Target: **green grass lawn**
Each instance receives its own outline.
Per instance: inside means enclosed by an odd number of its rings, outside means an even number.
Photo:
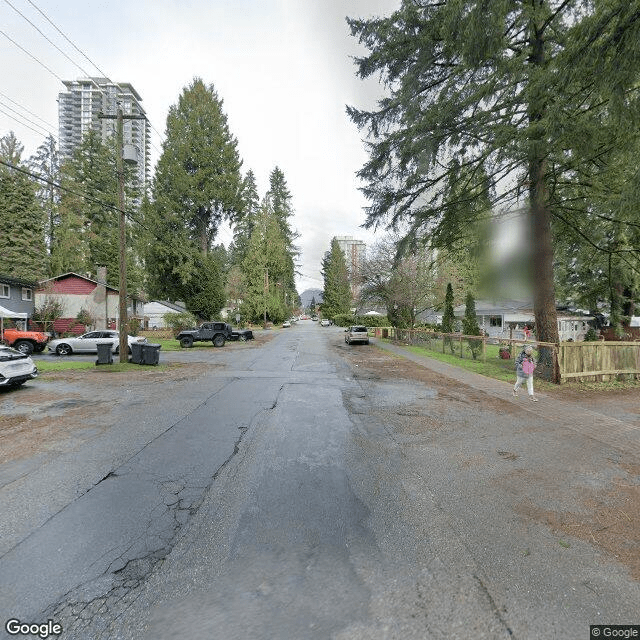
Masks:
[[[492,378],[512,383],[515,383],[515,366],[514,359],[503,359],[499,357],[499,345],[487,345],[486,359],[483,363],[481,353],[477,360],[473,360],[470,351],[463,346],[464,359],[459,357],[459,347],[456,343],[456,355],[452,355],[449,350],[442,354],[442,342],[437,342],[435,350],[422,346],[411,346],[403,345],[407,350],[418,355],[431,358]],[[582,390],[607,391],[631,389],[640,388],[640,380],[615,380],[607,382],[586,382],[574,381],[564,382],[559,386],[541,379],[540,376],[535,376],[535,386],[537,390],[549,392],[563,388],[570,388]],[[537,351],[533,353],[537,358]],[[519,349],[514,352],[517,355]]]
[[[454,343],[455,356],[451,354],[449,349],[443,354],[442,349],[442,343],[436,343],[438,348],[431,349],[423,346],[403,346],[409,351],[418,355],[431,358],[492,378],[515,384],[515,367],[514,358],[508,359],[499,358],[499,345],[486,345],[486,358],[483,363],[481,352],[474,361],[469,349],[463,344],[464,359],[459,357],[459,345]],[[557,386],[536,377],[536,388],[540,390],[549,390]]]

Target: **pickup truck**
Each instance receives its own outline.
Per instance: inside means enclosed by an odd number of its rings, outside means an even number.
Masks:
[[[2,340],[9,346],[27,355],[37,352],[43,352],[50,337],[48,333],[36,331],[24,331],[13,328],[8,328],[3,330]]]
[[[234,330],[230,324],[221,322],[205,322],[196,329],[183,330],[177,335],[177,339],[180,343],[181,347],[186,348],[192,347],[194,342],[201,341],[211,341],[215,347],[222,347],[227,340],[232,341],[246,341],[254,338],[251,330]]]

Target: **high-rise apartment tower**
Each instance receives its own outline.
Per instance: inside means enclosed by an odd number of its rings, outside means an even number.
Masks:
[[[63,82],[68,90],[59,94],[58,99],[59,121],[59,145],[61,158],[70,157],[90,128],[100,133],[103,142],[114,135],[116,130],[116,119],[99,119],[99,114],[116,115],[118,106],[122,108],[125,118],[123,122],[123,142],[125,146],[130,145],[137,150],[136,178],[137,186],[143,194],[146,189],[149,166],[149,123],[144,119],[126,119],[127,115],[146,115],[140,103],[142,99],[130,83],[116,83],[105,77],[93,77]]]
[[[360,291],[360,269],[365,256],[366,245],[363,241],[355,239],[351,236],[336,236],[335,238],[340,248],[344,253],[349,274],[352,296],[355,300],[358,296]]]

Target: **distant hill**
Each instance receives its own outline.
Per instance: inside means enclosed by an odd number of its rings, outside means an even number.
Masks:
[[[300,294],[301,302],[303,308],[307,308],[311,303],[311,302],[314,297],[317,303],[322,302],[323,298],[321,289],[308,289]]]

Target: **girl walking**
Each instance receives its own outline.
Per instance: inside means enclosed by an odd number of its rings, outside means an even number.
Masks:
[[[533,385],[533,372],[536,366],[536,362],[533,356],[533,349],[531,345],[526,345],[517,357],[515,361],[517,379],[513,391],[514,398],[518,396],[518,390],[526,380],[528,395],[532,401],[537,402],[537,398],[534,396]]]

